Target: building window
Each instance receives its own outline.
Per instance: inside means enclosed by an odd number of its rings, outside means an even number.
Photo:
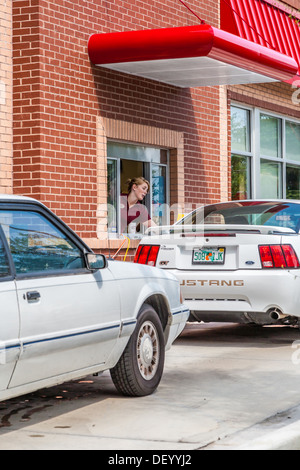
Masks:
[[[247,199],[251,198],[251,158],[252,154],[251,152],[252,148],[251,141],[251,115],[249,110],[236,107],[232,107],[231,118],[231,131],[232,153],[232,199],[236,200]]]
[[[282,120],[275,117],[260,113],[260,155],[265,156],[276,159],[278,158],[282,158],[282,140],[281,136],[282,134],[281,130],[282,124]]]
[[[231,159],[232,171],[232,199],[236,200],[247,199],[251,198],[251,192],[250,183],[251,179],[250,170],[250,161],[249,157],[245,156],[237,155],[233,154]]]
[[[110,236],[117,236],[123,233],[138,237],[142,235],[143,231],[143,225],[131,227],[123,227],[121,221],[121,213],[127,203],[127,181],[132,178],[141,176],[148,180],[150,184],[150,190],[143,202],[147,209],[150,217],[157,225],[164,225],[169,223],[168,196],[168,185],[169,151],[165,149],[161,149],[153,147],[139,146],[110,141],[107,146],[107,187],[108,219],[108,232]]]
[[[271,114],[256,108],[247,109],[235,104],[231,109],[232,149],[232,199],[237,200],[249,198],[276,198],[299,199],[300,195],[300,122],[294,121],[285,117]]]

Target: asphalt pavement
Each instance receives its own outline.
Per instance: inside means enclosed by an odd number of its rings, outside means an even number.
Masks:
[[[0,403],[0,450],[79,450],[106,450],[113,453],[117,450],[136,451],[141,450],[189,453],[198,450],[243,450],[300,449],[300,332],[297,328],[283,327],[259,327],[231,324],[206,324],[190,323],[167,354],[163,378],[157,391],[151,396],[139,398],[129,398],[118,395],[107,371],[99,377],[91,376]]]

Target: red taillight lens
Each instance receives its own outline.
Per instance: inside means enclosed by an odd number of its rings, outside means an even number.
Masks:
[[[279,245],[273,245],[269,248],[271,248],[271,252],[273,257],[274,263],[274,267],[277,268],[283,268],[287,267],[286,264],[286,262],[283,254],[282,247]]]
[[[272,268],[274,267],[272,255],[271,256],[271,251],[269,246],[260,246],[259,249],[262,266],[264,268]]]
[[[134,263],[137,263],[142,249],[144,247],[141,245],[139,245],[135,254],[134,261]]]
[[[150,249],[150,251],[148,257],[147,264],[151,266],[155,266],[156,264],[158,254],[160,247],[161,246],[152,246]]]
[[[292,246],[290,245],[282,245],[282,249],[284,253],[287,265],[290,268],[299,268],[300,266],[298,258]]]
[[[135,263],[151,265],[149,266],[155,266],[156,264],[157,259],[160,247],[159,245],[140,245],[137,250],[134,260]]]
[[[259,246],[259,250],[262,266],[264,268],[289,268],[287,269],[295,268],[299,268],[299,261],[297,256],[292,246],[290,245],[266,245],[264,246]]]
[[[147,264],[147,260],[149,252],[151,247],[146,245],[142,246],[142,247],[137,260],[136,262],[140,264]]]

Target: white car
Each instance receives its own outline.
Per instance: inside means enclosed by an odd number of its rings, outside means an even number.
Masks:
[[[163,227],[151,229],[148,235],[144,237],[136,253],[135,262],[158,267],[175,275],[180,281],[184,302],[191,311],[190,321],[252,323],[262,325],[277,323],[282,324],[300,324],[300,202],[288,200],[262,201],[250,200],[223,203],[204,206],[187,215],[178,223],[170,227]]]
[[[2,400],[109,369],[116,388],[123,394],[137,396],[150,394],[157,388],[163,373],[165,350],[169,348],[184,327],[189,314],[188,309],[181,303],[179,283],[175,277],[158,269],[121,262],[107,260],[104,256],[94,254],[75,233],[43,205],[30,198],[0,195],[0,396]]]

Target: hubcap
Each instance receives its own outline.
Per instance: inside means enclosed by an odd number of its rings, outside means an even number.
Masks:
[[[159,345],[157,332],[155,327],[152,322],[147,321],[143,323],[139,331],[137,342],[137,357],[138,365],[140,372],[142,376],[145,380],[151,380],[154,376],[156,372],[158,366],[159,360]]]

